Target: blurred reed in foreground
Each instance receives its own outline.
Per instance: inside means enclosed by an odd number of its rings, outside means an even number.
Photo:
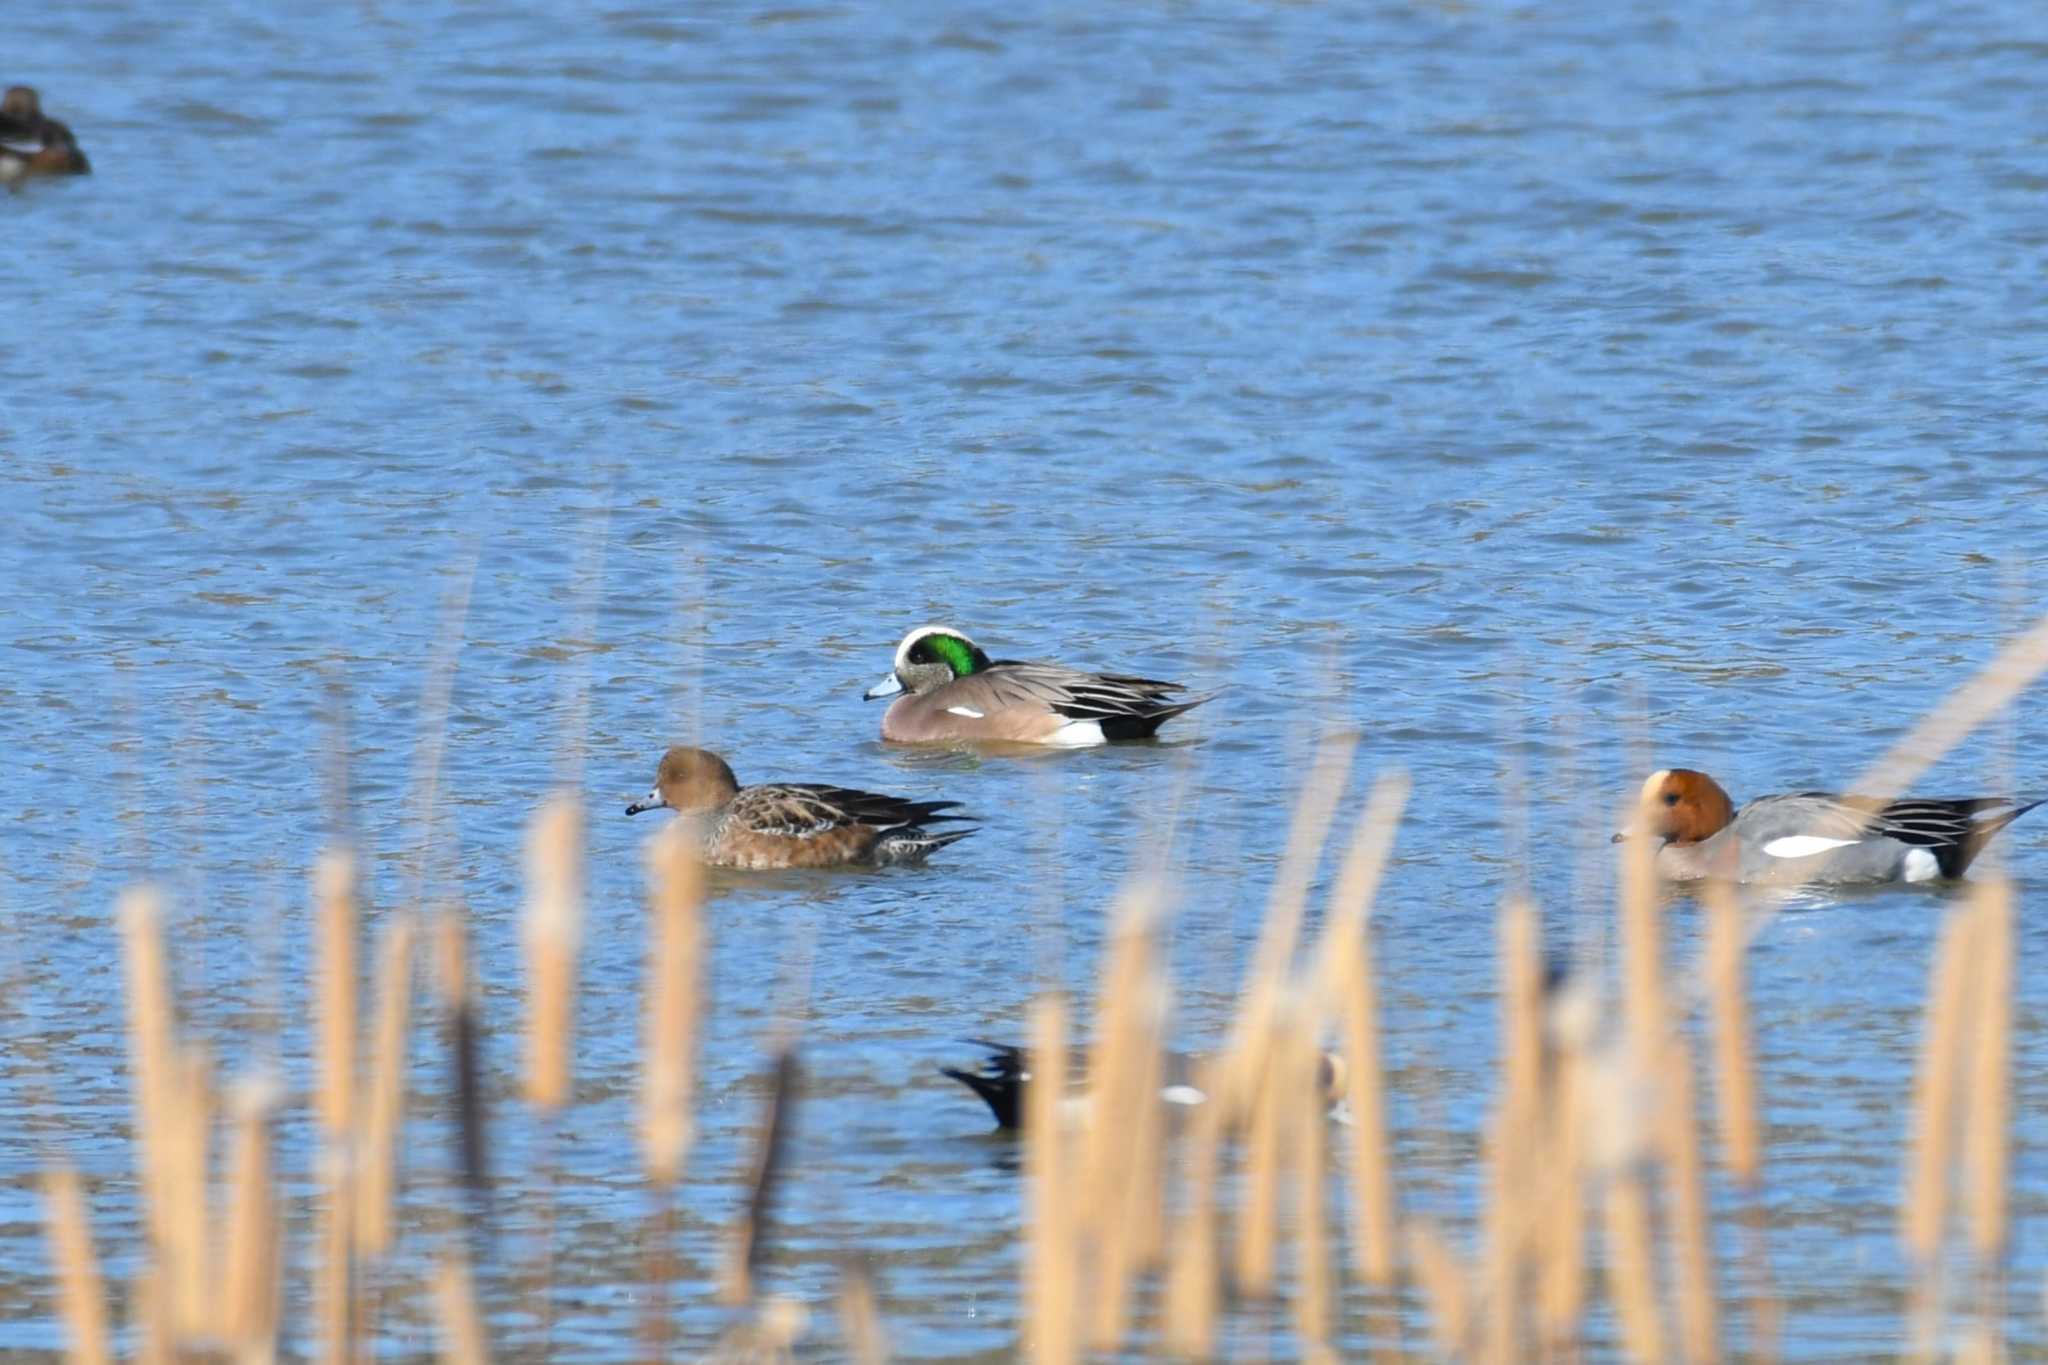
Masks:
[[[1778,903],[1708,887],[1701,962],[1675,965],[1665,943],[1665,906],[1641,840],[1622,844],[1615,921],[1619,991],[1611,1011],[1589,972],[1549,982],[1540,915],[1521,898],[1498,908],[1500,1053],[1470,1235],[1407,1206],[1416,1183],[1396,1145],[1370,914],[1408,794],[1405,778],[1382,776],[1352,831],[1314,942],[1305,943],[1311,889],[1348,782],[1355,740],[1326,743],[1302,794],[1250,971],[1222,1048],[1191,1074],[1207,1101],[1177,1119],[1158,1099],[1169,1063],[1174,993],[1163,958],[1168,892],[1150,880],[1127,890],[1116,906],[1084,1050],[1065,994],[1048,989],[1021,1020],[1037,1079],[1025,1092],[1021,1350],[1052,1365],[1137,1346],[1169,1354],[1578,1361],[1592,1351],[1645,1362],[1775,1358],[1783,1310],[1768,1254],[1768,1137],[1749,1012],[1745,948]],[[144,1250],[124,1298],[138,1358],[268,1361],[285,1352],[351,1362],[428,1323],[443,1359],[468,1363],[535,1349],[509,1311],[539,1316],[545,1354],[553,1247],[542,1247],[536,1303],[495,1303],[472,1258],[490,1247],[463,1220],[403,1217],[408,1180],[408,1094],[455,1119],[460,1190],[487,1191],[494,1162],[477,1061],[479,1021],[457,912],[433,921],[447,1063],[411,1073],[417,907],[382,914],[369,1038],[362,1035],[361,912],[352,856],[337,849],[314,872],[313,1094],[286,1099],[272,1077],[248,1077],[220,1104],[207,1050],[184,1037],[157,897],[139,889],[119,905]],[[675,1255],[675,1203],[686,1198],[709,962],[702,871],[677,829],[651,842],[639,1142],[648,1203],[646,1355],[780,1361],[836,1321],[844,1354],[871,1363],[887,1353],[886,1286],[873,1262],[849,1255],[831,1315],[772,1297],[774,1210],[802,1106],[794,1036],[776,1044],[743,1197],[718,1278],[733,1315],[716,1341],[673,1341],[671,1285],[710,1278]],[[1995,1358],[2006,1319],[2002,1275],[2010,1234],[2015,907],[2010,884],[1992,870],[1949,917],[1931,971],[1897,1226],[1911,1269],[1906,1335],[1923,1358],[1967,1347]],[[536,816],[529,850],[523,1112],[496,1120],[549,1130],[576,1101],[574,1027],[583,894],[581,812],[557,798]],[[54,1153],[42,1180],[53,1276],[73,1360],[109,1360],[117,1332],[80,1175]],[[1951,745],[2048,666],[2048,625],[2025,636],[1918,732]],[[322,1139],[310,1194],[282,1180],[272,1132],[303,1105]],[[423,1240],[430,1276],[379,1279],[409,1239]],[[1901,745],[1904,769],[1932,761],[1925,744]],[[1880,769],[1867,786],[1894,791],[1904,778]],[[287,1321],[284,1303],[310,1304],[306,1322]]]

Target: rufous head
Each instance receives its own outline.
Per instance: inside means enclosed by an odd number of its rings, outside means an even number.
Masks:
[[[1638,821],[1634,831],[1648,833],[1674,844],[1694,844],[1711,837],[1732,823],[1736,809],[1726,792],[1709,776],[1696,770],[1679,768],[1654,771],[1644,782],[1640,796]]]
[[[734,773],[721,757],[709,751],[689,746],[676,746],[669,749],[659,763],[654,785],[646,797],[625,808],[628,815],[651,809],[665,807],[686,815],[713,810],[730,802],[739,789]]]

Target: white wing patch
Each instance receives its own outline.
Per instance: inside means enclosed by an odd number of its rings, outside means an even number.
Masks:
[[[1197,1087],[1181,1084],[1165,1087],[1161,1092],[1162,1099],[1171,1104],[1187,1106],[1194,1106],[1206,1103],[1207,1095]]]
[[[946,707],[947,713],[973,719],[980,719],[985,718],[985,713],[972,707],[960,705]]]
[[[1088,746],[1105,743],[1106,739],[1098,720],[1073,720],[1063,724],[1043,741],[1050,745],[1074,747]]]
[[[1763,845],[1761,851],[1767,855],[1778,858],[1797,858],[1811,856],[1849,846],[1857,841],[1850,839],[1838,839],[1815,835],[1793,835],[1779,838]]]

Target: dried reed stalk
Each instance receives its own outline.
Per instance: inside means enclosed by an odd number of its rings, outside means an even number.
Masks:
[[[1290,827],[1288,845],[1274,879],[1242,1004],[1233,1020],[1222,1053],[1230,1062],[1221,1074],[1223,1091],[1211,1100],[1225,1104],[1231,1116],[1252,1113],[1257,1090],[1265,1081],[1275,1013],[1289,986],[1307,898],[1359,739],[1354,732],[1329,738],[1318,748],[1312,769],[1300,792]]]
[[[137,1341],[136,1365],[180,1365],[160,1282],[160,1275],[147,1265],[137,1271],[130,1323]]]
[[[394,914],[386,927],[380,964],[371,1075],[368,1082],[360,1147],[361,1166],[356,1185],[358,1208],[354,1223],[357,1254],[366,1258],[387,1255],[394,1241],[393,1221],[400,1133],[403,1125],[413,956],[416,932],[413,916],[402,912]]]
[[[1281,1010],[1262,1028],[1263,1048],[1239,1053],[1239,1065],[1250,1072],[1232,1085],[1236,1094],[1249,1099],[1250,1109],[1243,1153],[1244,1191],[1235,1237],[1234,1289],[1243,1299],[1262,1300],[1273,1296],[1278,1266],[1281,1197],[1288,1164],[1290,1106],[1278,1070],[1283,1051]]]
[[[754,1280],[766,1243],[766,1234],[785,1161],[792,1127],[800,1073],[793,1044],[786,1041],[779,1046],[772,1070],[772,1081],[757,1136],[748,1179],[749,1199],[729,1242],[720,1291],[722,1301],[735,1305],[753,1302],[757,1292]]]
[[[350,1169],[346,1154],[335,1146],[318,1159],[323,1195],[318,1223],[319,1258],[314,1298],[321,1358],[331,1365],[347,1365],[354,1360],[354,1279],[351,1249],[350,1215],[352,1207]]]
[[[2048,669],[2048,616],[2043,617],[1999,652],[1983,669],[1950,695],[1862,775],[1851,789],[1880,804],[1901,794],[1907,785],[1984,723],[1997,714]]]
[[[1707,967],[1713,1033],[1719,1137],[1729,1173],[1753,1197],[1760,1185],[1762,1162],[1753,1038],[1749,1017],[1745,957],[1747,939],[1740,902],[1726,882],[1709,881],[1704,896],[1708,912]]]
[[[174,1087],[168,1107],[171,1126],[165,1144],[164,1202],[168,1235],[161,1261],[173,1329],[179,1341],[190,1344],[216,1330],[214,1242],[208,1195],[209,1153],[213,1114],[212,1061],[206,1049],[195,1043],[178,1047]]]
[[[1410,1259],[1430,1317],[1431,1332],[1439,1354],[1447,1358],[1462,1358],[1472,1337],[1470,1270],[1444,1239],[1432,1221],[1421,1219],[1410,1224],[1407,1237]]]
[[[1659,1144],[1662,1149],[1677,1273],[1677,1321],[1680,1358],[1692,1365],[1720,1358],[1717,1276],[1712,1253],[1712,1217],[1699,1138],[1692,1051],[1682,1040],[1672,1039],[1659,1070],[1664,1080],[1665,1100],[1659,1111]]]
[[[1089,1086],[1088,1116],[1079,1161],[1081,1232],[1095,1253],[1087,1344],[1098,1350],[1112,1349],[1125,1333],[1129,1284],[1160,1244],[1159,1213],[1160,1150],[1164,1137],[1159,1101],[1166,990],[1155,963],[1156,889],[1141,886],[1128,895],[1120,908],[1098,999],[1098,1019]],[[1061,1081],[1040,1071],[1040,1081],[1058,1086]]]
[[[1978,940],[1976,909],[1953,913],[1944,929],[1932,968],[1922,1050],[1914,1094],[1915,1133],[1901,1220],[1901,1240],[1922,1276],[1928,1275],[1937,1264],[1948,1219],[1965,1029],[1967,1025],[1973,950]]]
[[[1064,997],[1055,993],[1033,1000],[1029,1013],[1033,1082],[1025,1090],[1025,1166],[1029,1195],[1025,1296],[1028,1357],[1038,1365],[1070,1365],[1079,1358],[1079,1273],[1074,1192],[1068,1180],[1073,1166],[1060,1118],[1068,1065],[1067,1008]]]
[[[1351,1214],[1354,1260],[1363,1282],[1376,1287],[1391,1286],[1396,1271],[1398,1220],[1396,1188],[1388,1142],[1386,1087],[1380,1037],[1380,1013],[1368,918],[1371,905],[1386,865],[1411,784],[1406,774],[1385,774],[1377,783],[1358,822],[1338,878],[1319,951],[1317,975],[1325,1001],[1334,995],[1343,1043],[1345,1103],[1351,1117]]]
[[[1962,1156],[1966,1179],[1962,1196],[1971,1247],[1980,1270],[1991,1271],[2004,1258],[2008,1236],[2007,1190],[2010,1159],[2011,1089],[2014,959],[2013,901],[2010,883],[2001,875],[1980,882],[1975,893],[1975,913],[1979,920],[1972,959],[1971,1020],[1967,1026],[1972,1045],[1967,1076],[1969,1095],[1963,1114]]]
[[[314,886],[318,932],[315,993],[319,1082],[318,1117],[330,1141],[341,1142],[354,1130],[355,1052],[358,990],[356,873],[354,859],[347,850],[337,849],[322,856],[315,869]]]
[[[536,1109],[552,1114],[571,1099],[577,963],[582,933],[582,823],[580,805],[569,795],[558,795],[545,802],[530,824],[528,847],[528,903],[524,922],[529,994],[525,1096]]]
[[[837,1308],[848,1355],[856,1365],[883,1365],[887,1358],[887,1346],[870,1267],[865,1258],[855,1258],[841,1267]]]
[[[442,1262],[435,1280],[434,1301],[441,1334],[440,1359],[450,1365],[489,1365],[488,1339],[478,1307],[468,1261],[458,1248]]]
[[[45,1214],[58,1289],[59,1309],[69,1342],[67,1358],[76,1365],[104,1365],[111,1360],[104,1282],[95,1252],[81,1183],[75,1170],[67,1162],[57,1162],[42,1173]]]
[[[656,1186],[671,1187],[681,1176],[694,1133],[693,1108],[696,1047],[704,1010],[706,941],[702,915],[703,873],[700,859],[683,829],[672,823],[648,848],[648,869],[652,907],[645,1003],[642,1144],[647,1179]]]
[[[153,891],[140,887],[123,894],[118,907],[126,963],[130,1064],[136,1111],[134,1125],[149,1238],[160,1268],[177,1237],[169,1195],[172,1172],[170,1142],[179,1129],[175,1113],[177,1044],[168,968],[162,937],[160,901]]]
[[[1212,1354],[1219,1303],[1220,1262],[1216,1229],[1217,1188],[1226,1113],[1224,1105],[1214,1102],[1197,1107],[1186,1149],[1186,1206],[1175,1223],[1166,1287],[1164,1335],[1167,1351],[1184,1358],[1205,1358]],[[1219,1084],[1212,1064],[1192,1077],[1197,1088],[1213,1095]]]
[[[1637,1362],[1659,1362],[1665,1358],[1664,1330],[1659,1313],[1655,1276],[1655,1249],[1649,1193],[1643,1175],[1633,1161],[1610,1174],[1605,1199],[1607,1238],[1607,1275],[1626,1351]]]
[[[1294,1108],[1283,1124],[1294,1135],[1290,1166],[1295,1177],[1292,1201],[1294,1211],[1297,1285],[1295,1321],[1299,1336],[1312,1354],[1328,1351],[1336,1298],[1336,1285],[1331,1263],[1327,1209],[1327,1104],[1317,1076],[1323,1062],[1315,1031],[1303,1028],[1289,1031],[1282,1059],[1282,1102]]]
[[[1504,1362],[1519,1358],[1525,1333],[1522,1317],[1531,1243],[1539,1221],[1535,1193],[1540,1183],[1536,1162],[1544,1140],[1542,954],[1536,910],[1524,900],[1515,896],[1502,906],[1498,928],[1503,985],[1501,1029],[1504,1074],[1502,1099],[1494,1127],[1485,1258],[1486,1318],[1485,1357]]]
[[[1666,1028],[1666,1013],[1658,889],[1650,840],[1633,837],[1620,842],[1620,938],[1622,949],[1624,1027],[1637,1064],[1644,1067],[1661,1054]]]
[[[225,1248],[222,1336],[243,1365],[258,1365],[275,1357],[279,1330],[279,1266],[282,1243],[274,1182],[271,1118],[278,1100],[276,1083],[267,1079],[244,1081],[233,1089],[229,1107],[236,1130],[228,1178],[229,1200]]]
[[[1587,1064],[1578,1038],[1573,1038],[1554,1064],[1555,1076],[1546,1109],[1543,1154],[1545,1182],[1539,1233],[1539,1304],[1545,1347],[1552,1356],[1566,1356],[1568,1345],[1577,1339],[1586,1303],[1586,1191],[1588,1180],[1586,1125]]]
[[[488,1191],[487,1119],[480,1065],[480,1041],[477,1005],[471,989],[465,914],[460,906],[450,905],[437,914],[434,930],[437,992],[446,1019],[459,1173],[463,1184],[474,1199],[481,1199]]]

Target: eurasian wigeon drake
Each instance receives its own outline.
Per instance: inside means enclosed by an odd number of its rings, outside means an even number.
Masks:
[[[755,870],[839,866],[875,866],[919,862],[935,850],[975,832],[972,828],[935,830],[927,826],[968,818],[950,813],[957,801],[919,801],[828,785],[779,783],[740,787],[731,768],[718,755],[699,748],[678,745],[668,750],[659,764],[653,788],[644,799],[626,806],[626,815],[666,807],[695,822],[705,863],[715,866]]]
[[[1024,1125],[1024,1094],[1034,1078],[1027,1052],[1015,1046],[973,1039],[967,1041],[988,1053],[975,1070],[942,1066],[941,1073],[971,1089],[988,1107],[1000,1130],[1018,1130]],[[1166,1058],[1166,1082],[1160,1090],[1160,1101],[1179,1108],[1190,1108],[1207,1103],[1210,1097],[1200,1084],[1199,1060],[1170,1053]],[[1344,1119],[1340,1106],[1347,1074],[1342,1057],[1328,1052],[1319,1055],[1315,1083],[1325,1107]],[[1061,1104],[1065,1122],[1083,1124],[1087,1114],[1086,1091],[1076,1088]]]
[[[1092,673],[1054,663],[993,660],[960,630],[930,624],[911,631],[897,647],[891,673],[863,695],[867,700],[897,696],[882,718],[881,738],[894,742],[972,741],[1078,746],[1151,737],[1165,721],[1207,701],[1213,694],[1184,698],[1183,684],[1130,676]]]
[[[0,184],[14,186],[31,177],[49,175],[82,175],[90,172],[90,165],[68,127],[57,120],[44,118],[34,140],[0,137]]]
[[[1744,882],[1886,883],[1960,877],[1996,833],[2041,802],[2019,802],[2012,798],[1904,798],[1887,802],[1815,791],[1755,798],[1737,809],[1723,788],[1705,773],[1681,768],[1655,771],[1642,785],[1637,823],[1615,836],[1617,841],[1642,833],[1657,840],[1656,868],[1664,878],[1681,881],[1712,877]]]

